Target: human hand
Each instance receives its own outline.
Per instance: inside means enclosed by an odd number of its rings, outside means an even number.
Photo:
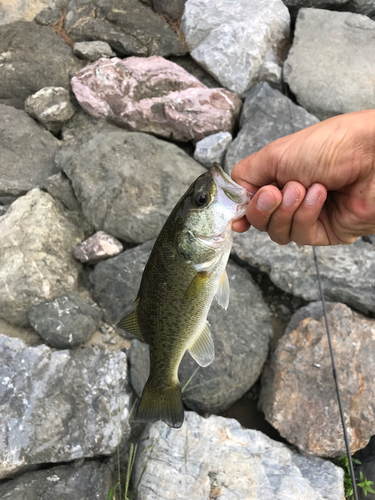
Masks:
[[[249,228],[250,224],[261,231],[267,231],[273,241],[283,245],[293,241],[300,244],[319,245],[350,244],[360,236],[375,233],[375,110],[366,110],[333,117],[294,134],[278,139],[235,165],[231,173],[233,180],[255,194],[247,209],[246,217],[233,223],[233,230],[243,232]]]

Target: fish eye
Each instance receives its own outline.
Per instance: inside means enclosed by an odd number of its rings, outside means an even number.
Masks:
[[[197,207],[201,207],[205,205],[209,200],[209,194],[204,191],[200,191],[194,195],[194,202]]]

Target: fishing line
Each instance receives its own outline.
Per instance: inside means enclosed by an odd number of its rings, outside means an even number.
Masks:
[[[348,459],[349,467],[353,490],[354,499],[358,500],[358,496],[353,465],[350,448],[347,429],[344,416],[338,381],[335,361],[330,332],[326,309],[326,306],[324,297],[322,283],[319,268],[317,256],[315,247],[313,245],[313,254],[317,276],[325,323],[331,361],[333,377],[335,385],[340,415],[343,431],[346,450]]]

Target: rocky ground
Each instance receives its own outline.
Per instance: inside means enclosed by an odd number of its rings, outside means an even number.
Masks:
[[[145,427],[132,420],[132,409],[150,370],[147,345],[122,336],[115,323],[130,310],[154,240],[172,208],[192,181],[216,160],[230,172],[236,162],[276,139],[340,113],[375,107],[375,37],[375,2],[371,0],[178,0],[4,0],[0,10],[0,500],[125,499],[126,470],[138,445],[127,498],[152,499],[344,500],[343,470],[336,460],[345,453],[311,248],[291,244],[281,247],[254,229],[235,237],[228,273],[232,298],[226,313],[214,303],[209,316],[217,356],[213,364],[203,370],[186,354],[179,369],[186,412],[184,426],[176,431],[159,422]],[[356,470],[375,482],[375,395],[373,385],[375,358],[375,236],[359,239],[351,246],[317,248],[325,294],[352,453],[361,461]]]

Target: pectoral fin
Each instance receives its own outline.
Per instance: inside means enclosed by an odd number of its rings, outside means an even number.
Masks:
[[[135,308],[132,312],[120,320],[117,325],[120,328],[124,330],[138,338],[138,339],[143,340],[143,338],[140,330],[138,321],[137,308]]]
[[[227,309],[229,304],[230,290],[229,282],[228,277],[226,269],[220,279],[217,291],[215,297],[220,306],[222,306],[225,310]]]
[[[200,366],[205,367],[209,365],[213,362],[215,355],[214,346],[210,330],[206,324],[198,337],[188,348],[190,354],[193,358]]]

